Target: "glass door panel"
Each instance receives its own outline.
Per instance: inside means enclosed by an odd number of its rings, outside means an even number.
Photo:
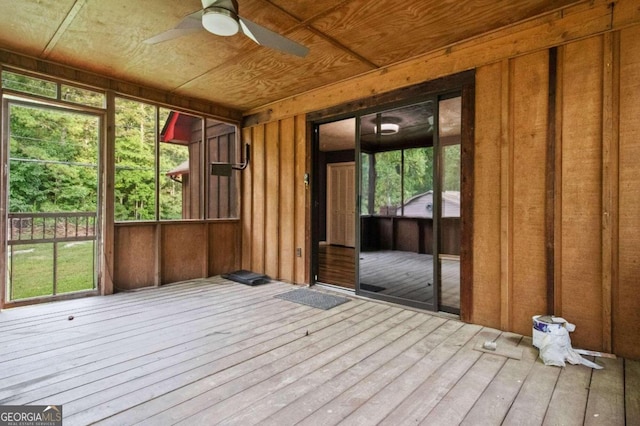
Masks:
[[[433,217],[434,185],[434,154],[438,136],[435,132],[436,100],[431,99],[413,105],[363,116],[360,121],[359,157],[360,195],[360,241],[358,257],[358,291],[371,296],[434,310],[438,307],[438,290],[434,259],[434,245],[435,241]]]
[[[23,102],[5,102],[9,117],[8,142],[8,199],[7,230],[8,300],[18,300],[92,290],[96,288],[96,261],[98,181],[98,150],[101,131],[101,117],[93,114]]]
[[[461,192],[461,134],[460,130],[461,104],[461,96],[439,101],[439,138],[441,162],[440,190],[440,216],[438,257],[440,276],[440,310],[457,314],[460,312],[460,272],[461,216],[460,212]]]
[[[356,118],[347,119],[321,124],[317,128],[317,137],[315,151],[315,178],[314,207],[315,211],[314,236],[314,264],[316,281],[322,283],[349,289],[355,289],[355,240],[357,235],[355,230],[356,216],[356,175],[355,164]]]

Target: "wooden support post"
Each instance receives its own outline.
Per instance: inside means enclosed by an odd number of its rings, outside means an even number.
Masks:
[[[502,60],[502,73],[501,130],[501,160],[500,164],[501,176],[500,205],[501,223],[500,227],[501,267],[501,329],[510,330],[512,326],[512,311],[513,274],[512,265],[513,235],[513,220],[512,216],[513,204],[513,126],[511,108],[513,97],[510,88],[510,83],[513,73],[513,67],[509,60]]]
[[[557,53],[558,49],[554,47],[549,50],[549,71],[548,94],[548,129],[547,136],[546,169],[545,232],[546,260],[547,307],[547,314],[554,314],[555,308],[554,304],[555,262],[554,252],[555,222],[555,187],[556,157],[556,99]]]
[[[604,352],[612,352],[612,298],[614,289],[617,285],[618,220],[618,160],[619,126],[619,55],[619,32],[612,32],[604,35],[603,115],[602,152],[602,274],[602,348]]]

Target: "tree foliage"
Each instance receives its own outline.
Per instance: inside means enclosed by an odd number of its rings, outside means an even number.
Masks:
[[[97,204],[97,173],[96,162],[98,145],[99,123],[97,117],[76,113],[72,113],[38,107],[29,107],[16,104],[10,107],[10,187],[9,207],[11,212],[20,212],[95,211]]]
[[[99,116],[56,109],[50,107],[12,103],[10,107],[10,158],[9,207],[11,212],[95,211],[97,207],[100,128]],[[115,190],[115,220],[154,220],[156,216],[156,133],[170,111],[161,109],[160,123],[156,123],[156,106],[118,98],[116,115]],[[160,149],[159,175],[160,219],[178,219],[182,217],[182,184],[167,177],[166,173],[188,159],[189,154],[187,146],[163,143]],[[56,97],[49,81],[2,72],[3,86],[41,96]],[[96,105],[96,93],[79,89],[69,92],[74,102]]]
[[[425,147],[421,148],[401,149],[376,153],[374,162],[375,174],[374,213],[392,215],[411,198],[434,189],[433,181],[434,173],[434,147]],[[443,146],[441,150],[442,166],[442,191],[460,191],[460,145]],[[363,161],[363,191],[369,188],[368,175],[369,161]],[[367,203],[369,194],[367,192],[366,197]]]

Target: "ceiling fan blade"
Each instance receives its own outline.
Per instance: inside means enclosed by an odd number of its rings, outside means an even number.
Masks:
[[[283,36],[246,19],[247,18],[239,17],[242,32],[258,44],[267,47],[275,49],[301,57],[305,57],[310,52],[308,48]]]
[[[174,28],[161,33],[148,39],[144,40],[144,43],[149,44],[155,44],[177,38],[199,31],[203,29],[201,18],[204,11],[200,10],[184,17]]]

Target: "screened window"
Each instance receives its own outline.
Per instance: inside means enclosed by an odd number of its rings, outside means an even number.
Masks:
[[[362,155],[362,187],[361,191],[362,195],[361,214],[368,214],[386,216],[432,217],[433,173],[433,147],[420,147],[381,152],[373,154],[366,153]]]
[[[207,164],[211,161],[237,163],[236,132],[235,126],[198,116],[122,98],[116,98],[116,149],[115,208],[117,221],[159,220],[181,220],[211,218],[237,218],[237,171],[233,172],[231,177],[209,176]]]

